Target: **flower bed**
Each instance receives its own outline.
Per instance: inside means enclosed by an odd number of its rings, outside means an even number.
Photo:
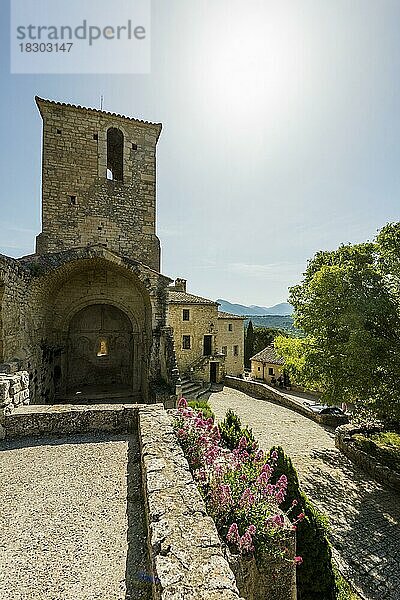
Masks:
[[[264,573],[266,557],[270,558],[270,564],[281,571],[287,569],[286,576],[292,582],[291,586],[286,583],[278,594],[273,589],[272,581],[266,582],[270,589],[266,594],[265,589],[263,598],[293,598],[293,577],[295,573],[293,566],[302,562],[301,557],[295,557],[294,532],[297,523],[305,516],[299,513],[291,524],[288,515],[295,512],[297,502],[294,500],[288,511],[283,512],[280,506],[285,500],[287,488],[287,479],[284,474],[273,484],[272,480],[277,453],[266,454],[244,436],[240,440],[237,448],[231,450],[222,446],[220,433],[212,418],[206,419],[188,406],[185,400],[181,399],[175,421],[175,430],[195,480],[206,504],[208,512],[215,522],[220,536],[227,546],[230,555],[243,558],[254,572],[255,562],[263,563]],[[252,578],[247,568],[247,574],[241,578],[247,581]],[[243,561],[239,569],[243,576]],[[238,582],[240,593],[245,593]]]

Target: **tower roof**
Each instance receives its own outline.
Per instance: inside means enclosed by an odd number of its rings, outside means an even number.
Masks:
[[[110,116],[137,123],[143,126],[147,126],[158,129],[157,140],[161,132],[162,127],[162,123],[156,123],[138,119],[117,113],[102,110],[94,108],[86,107],[80,105],[76,105],[69,103],[60,102],[52,100],[42,98],[38,96],[34,97],[40,113],[43,118],[42,106],[46,105],[50,105],[63,107],[70,108],[84,112],[96,113],[102,115]]]

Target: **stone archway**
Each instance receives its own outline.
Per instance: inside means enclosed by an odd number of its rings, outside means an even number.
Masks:
[[[132,323],[125,313],[115,306],[108,304],[92,304],[78,311],[71,319],[69,327],[67,343],[67,353],[66,386],[68,395],[74,394],[87,395],[110,394],[111,398],[115,394],[131,393],[137,385],[138,374],[138,350],[134,342]]]

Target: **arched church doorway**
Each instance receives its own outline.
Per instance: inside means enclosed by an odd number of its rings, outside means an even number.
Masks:
[[[130,395],[139,384],[139,364],[138,349],[134,343],[134,337],[132,323],[125,313],[115,306],[106,304],[93,304],[82,309],[72,317],[69,328],[67,344],[67,377],[66,386],[68,396],[75,396],[77,400],[81,398],[93,398],[104,396],[112,399],[118,396]]]

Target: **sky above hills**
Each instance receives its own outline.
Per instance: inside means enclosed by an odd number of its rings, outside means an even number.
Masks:
[[[388,221],[399,220],[400,162],[400,38],[398,31],[400,4],[397,0],[336,0],[332,2],[305,0],[152,0],[152,69],[150,75],[9,75],[9,20],[6,9],[2,19],[1,86],[1,188],[0,252],[14,256],[31,253],[40,227],[41,121],[34,102],[34,95],[98,108],[104,94],[104,109],[164,124],[158,148],[158,232],[162,245],[162,271],[167,275],[187,278],[190,292],[213,298],[225,298],[232,302],[268,306],[287,300],[287,287],[298,282],[308,260],[318,249],[331,249],[343,242],[357,242],[373,238],[377,230]]]

